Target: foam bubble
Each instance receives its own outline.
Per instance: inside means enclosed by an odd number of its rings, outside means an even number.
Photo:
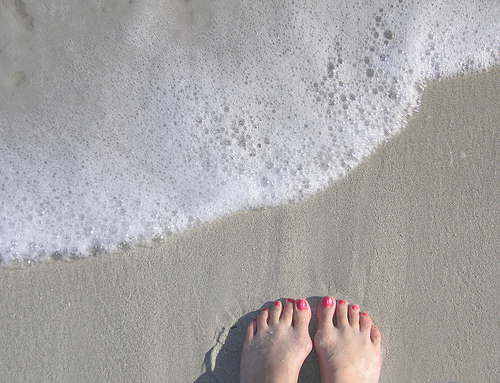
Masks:
[[[0,3],[0,60],[0,259],[5,265],[15,260],[80,257],[115,249],[119,244],[159,238],[240,209],[274,206],[313,193],[352,169],[381,142],[398,131],[419,98],[416,83],[485,68],[499,64],[500,7],[496,1],[480,5],[471,0],[435,5],[425,2],[379,1],[372,3],[317,1],[314,6],[298,0],[273,3],[214,1],[117,3],[104,1],[93,5],[51,0],[43,2],[27,1],[24,11]]]

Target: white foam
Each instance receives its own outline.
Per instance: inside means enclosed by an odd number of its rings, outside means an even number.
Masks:
[[[0,259],[5,265],[14,260],[37,260],[56,253],[63,257],[82,256],[113,249],[120,243],[160,237],[237,210],[277,205],[313,193],[347,172],[380,143],[401,128],[406,114],[418,100],[417,84],[433,79],[485,68],[499,63],[500,3],[465,1],[434,5],[427,1],[380,1],[370,5],[355,1],[279,2],[232,1],[102,2],[94,4],[60,0],[36,1],[0,2]]]

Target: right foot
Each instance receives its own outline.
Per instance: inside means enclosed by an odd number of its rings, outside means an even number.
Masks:
[[[331,297],[325,297],[319,302],[316,313],[318,325],[317,332],[314,337],[314,347],[319,360],[322,383],[359,383],[363,382],[378,383],[381,365],[381,335],[378,329],[373,325],[368,314],[359,312],[359,308],[355,305],[348,306],[347,302],[341,300],[337,302]]]

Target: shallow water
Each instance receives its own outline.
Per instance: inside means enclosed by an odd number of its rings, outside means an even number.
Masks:
[[[269,2],[241,1],[103,1],[96,3],[56,0],[42,2],[5,0],[0,5],[0,264],[56,257],[80,257],[115,249],[118,244],[159,238],[238,210],[274,206],[312,194],[354,167],[379,144],[400,130],[418,101],[419,87],[429,80],[480,70],[499,63],[500,3],[493,1],[464,1],[435,5],[428,1],[291,1]]]

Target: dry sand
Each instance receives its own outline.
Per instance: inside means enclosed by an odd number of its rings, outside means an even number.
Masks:
[[[326,293],[358,304],[372,315],[383,336],[382,382],[498,382],[500,339],[499,263],[500,245],[500,68],[486,72],[430,84],[422,96],[422,104],[404,131],[391,139],[343,179],[309,199],[280,208],[239,213],[168,239],[165,243],[149,245],[96,258],[70,262],[59,261],[16,270],[0,269],[0,382],[237,382],[243,329],[263,305],[277,298],[307,297],[313,305]],[[300,382],[319,382],[318,368],[313,352],[303,367]]]

